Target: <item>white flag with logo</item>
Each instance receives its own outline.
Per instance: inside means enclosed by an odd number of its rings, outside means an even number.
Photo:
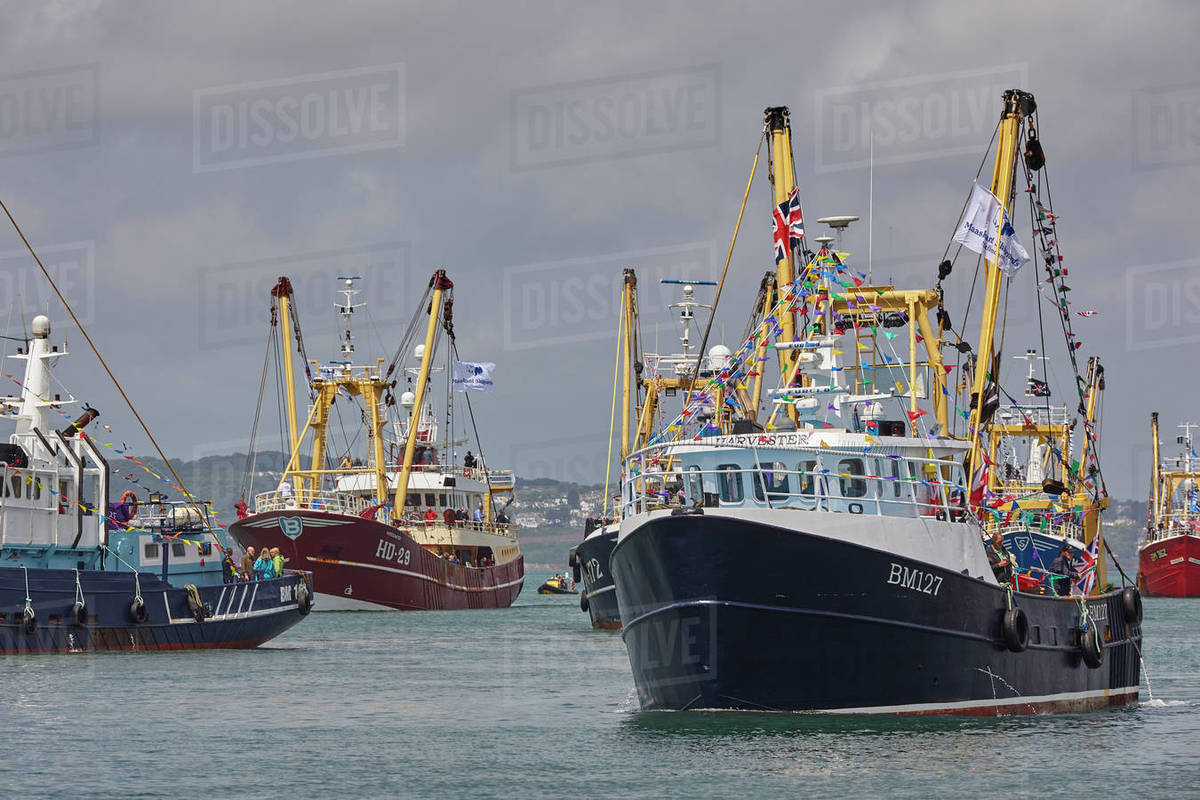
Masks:
[[[469,362],[463,362],[455,360],[453,368],[453,381],[454,389],[460,392],[472,390],[487,392],[494,392],[494,386],[492,375],[495,364],[488,362],[481,363]]]
[[[996,235],[1003,206],[998,198],[985,188],[976,183],[954,239],[971,251],[982,254],[989,263],[994,262],[996,253]],[[1011,277],[1030,257],[1017,238],[1008,216],[1004,212],[999,255],[999,267],[1004,274]]]

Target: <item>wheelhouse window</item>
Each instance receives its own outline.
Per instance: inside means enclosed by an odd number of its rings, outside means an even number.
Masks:
[[[819,462],[815,459],[802,461],[798,465],[800,486],[799,490],[800,494],[808,496],[813,496],[815,492],[816,478],[816,474]]]
[[[903,492],[902,469],[902,462],[897,459],[886,459],[887,474],[890,479],[888,482],[891,484],[891,493],[894,498],[900,498]]]
[[[740,468],[739,464],[725,464],[717,466],[720,498],[722,502],[733,503],[742,502],[744,498]]]
[[[755,498],[760,501],[764,500],[764,485],[766,490],[766,496],[771,500],[786,498],[788,494],[789,481],[786,464],[777,461],[763,467],[759,479],[754,482]]]
[[[865,475],[865,466],[862,458],[847,458],[839,461],[838,470],[840,477],[840,486],[842,498],[858,498],[865,497],[867,493],[867,483],[865,479],[857,476]]]
[[[703,500],[703,493],[701,472],[699,467],[695,465],[691,465],[687,467],[687,489],[690,499],[693,503]]]
[[[156,543],[146,543],[143,548],[144,558],[149,559],[155,559],[159,557],[159,545]]]
[[[182,557],[186,555],[185,545],[181,542],[173,542],[171,545],[171,554],[175,557]]]

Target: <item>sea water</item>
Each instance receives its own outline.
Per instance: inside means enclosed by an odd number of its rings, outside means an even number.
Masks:
[[[888,797],[1196,796],[1200,778],[1200,600],[1148,599],[1145,603],[1145,656],[1156,694],[1129,709],[1083,714],[994,718],[830,717],[796,714],[638,711],[621,634],[591,629],[574,596],[539,596],[534,591],[547,574],[533,573],[515,607],[497,611],[315,614],[267,646],[248,651],[0,656],[0,797],[416,797],[793,796]]]

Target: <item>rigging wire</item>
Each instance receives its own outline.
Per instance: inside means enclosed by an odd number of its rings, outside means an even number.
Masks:
[[[252,477],[256,463],[256,449],[257,435],[260,422],[263,401],[267,380],[272,341],[275,337],[276,326],[271,326],[268,333],[266,350],[264,356],[264,361],[256,405],[247,452],[246,461],[240,495],[241,500],[244,504],[248,492],[251,488]]]
[[[748,198],[760,157],[762,147],[769,131],[765,122],[754,158],[751,171],[744,194],[720,279],[702,340],[695,366],[689,381],[684,403],[685,409],[690,403],[692,394],[704,357],[711,329],[722,293],[729,266],[734,250]],[[722,410],[718,408],[714,411],[719,415]]]
[[[84,337],[92,351],[154,447],[159,456],[164,462],[185,498],[204,522],[205,526],[221,552],[225,549],[210,522],[208,517],[199,506],[191,492],[186,489],[184,483],[152,434],[91,338],[21,229],[4,202],[0,199],[0,205],[16,231],[52,288]]]

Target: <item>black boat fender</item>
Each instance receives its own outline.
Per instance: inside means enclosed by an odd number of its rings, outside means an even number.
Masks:
[[[1002,622],[1002,631],[1005,644],[1008,649],[1013,652],[1022,652],[1027,648],[1029,639],[1029,626],[1027,617],[1021,607],[1013,607],[1004,611]]]
[[[586,590],[580,593],[580,607],[581,611],[586,612],[589,610],[589,602],[587,596]]]
[[[1126,587],[1122,592],[1121,598],[1127,624],[1140,624],[1143,617],[1143,609],[1140,591],[1134,587]]]
[[[297,609],[301,615],[307,615],[311,612],[313,605],[312,597],[307,584],[307,578],[297,584],[295,590],[295,597],[297,604]]]
[[[34,610],[30,605],[26,605],[22,614],[22,625],[24,632],[28,635],[32,635],[36,629],[36,614]]]
[[[1080,646],[1084,663],[1091,669],[1099,668],[1103,660],[1103,651],[1098,630],[1095,624],[1091,624],[1080,633]]]
[[[89,617],[88,611],[85,603],[81,601],[77,601],[73,605],[70,612],[70,616],[73,623],[76,627],[82,627],[87,624]]]
[[[148,620],[148,613],[141,595],[134,596],[129,609],[129,616],[133,622],[141,624]]]

